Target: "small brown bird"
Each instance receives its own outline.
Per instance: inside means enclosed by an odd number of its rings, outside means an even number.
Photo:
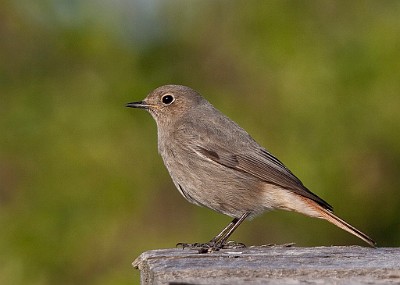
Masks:
[[[240,224],[247,218],[252,218],[266,211],[278,209],[297,212],[312,217],[324,219],[358,237],[374,247],[375,243],[371,238],[335,215],[331,206],[321,198],[309,191],[295,175],[280,161],[261,146],[243,129],[215,108],[196,91],[188,87],[177,85],[165,85],[154,90],[143,101],[128,103],[126,107],[141,108],[146,109],[156,121],[158,133],[158,150],[175,185],[181,194],[191,203],[209,208],[234,218],[232,222],[215,237],[207,243],[201,244],[192,244],[193,247],[200,247],[201,252],[223,249],[229,237]]]

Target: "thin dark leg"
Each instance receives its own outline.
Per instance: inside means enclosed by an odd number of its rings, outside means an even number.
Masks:
[[[232,223],[235,222],[232,227],[230,227],[228,231],[220,240],[216,245],[218,248],[222,248],[230,236],[238,227],[250,214],[250,212],[245,212],[239,219],[235,218],[232,222]],[[225,232],[225,229],[224,230]]]
[[[210,245],[214,245],[214,244],[218,243],[219,240],[225,236],[226,232],[230,230],[238,221],[240,219],[236,218],[235,218],[216,236],[211,240],[209,242]]]
[[[228,239],[231,235],[244,220],[249,216],[251,212],[246,212],[239,218],[235,218],[216,236],[207,243],[195,243],[191,244],[187,243],[178,243],[177,246],[182,246],[183,248],[188,247],[193,249],[197,248],[199,251],[199,253],[204,253],[221,250],[225,246]],[[233,242],[235,246],[230,245],[231,248],[244,247],[246,246],[241,243],[237,243]]]

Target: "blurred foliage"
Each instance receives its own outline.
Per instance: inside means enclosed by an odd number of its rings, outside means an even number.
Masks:
[[[311,190],[331,203],[339,215],[375,238],[380,246],[398,246],[400,238],[400,137],[399,133],[400,119],[400,1],[185,1],[69,1],[63,0],[45,1],[8,0],[0,2],[0,229],[0,284],[133,284],[139,282],[138,273],[129,264],[144,250],[173,246],[178,242],[207,241],[229,222],[230,218],[190,205],[176,192],[157,152],[155,123],[147,113],[123,108],[126,102],[143,99],[150,90],[167,83],[184,84],[197,89],[216,106],[250,132],[254,138],[282,160]],[[249,244],[296,242],[300,246],[358,244],[362,242],[328,223],[291,213],[273,212],[240,226],[233,238]]]

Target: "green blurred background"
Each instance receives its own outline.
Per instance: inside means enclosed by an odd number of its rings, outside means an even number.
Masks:
[[[311,190],[332,204],[338,215],[375,238],[380,246],[398,246],[400,238],[400,134],[400,1],[151,1],[5,0],[0,5],[0,284],[137,284],[139,273],[131,267],[131,262],[143,251],[174,246],[178,242],[206,242],[229,222],[231,218],[189,204],[176,191],[157,153],[155,122],[146,112],[124,108],[126,102],[141,100],[154,88],[169,83],[188,85],[198,90],[217,107],[247,130],[255,139],[283,161]],[[299,246],[366,244],[347,233],[326,222],[287,212],[273,212],[243,224],[232,238],[250,245],[257,244],[294,242]]]

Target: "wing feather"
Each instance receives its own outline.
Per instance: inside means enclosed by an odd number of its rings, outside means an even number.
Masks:
[[[316,202],[324,208],[331,211],[333,210],[332,206],[322,199],[307,189],[298,178],[275,157],[264,149],[255,150],[250,153],[232,153],[219,146],[216,146],[212,149],[207,148],[200,146],[196,146],[196,150],[213,161],[222,165],[258,178],[267,183],[273,184],[294,192],[310,199]]]

